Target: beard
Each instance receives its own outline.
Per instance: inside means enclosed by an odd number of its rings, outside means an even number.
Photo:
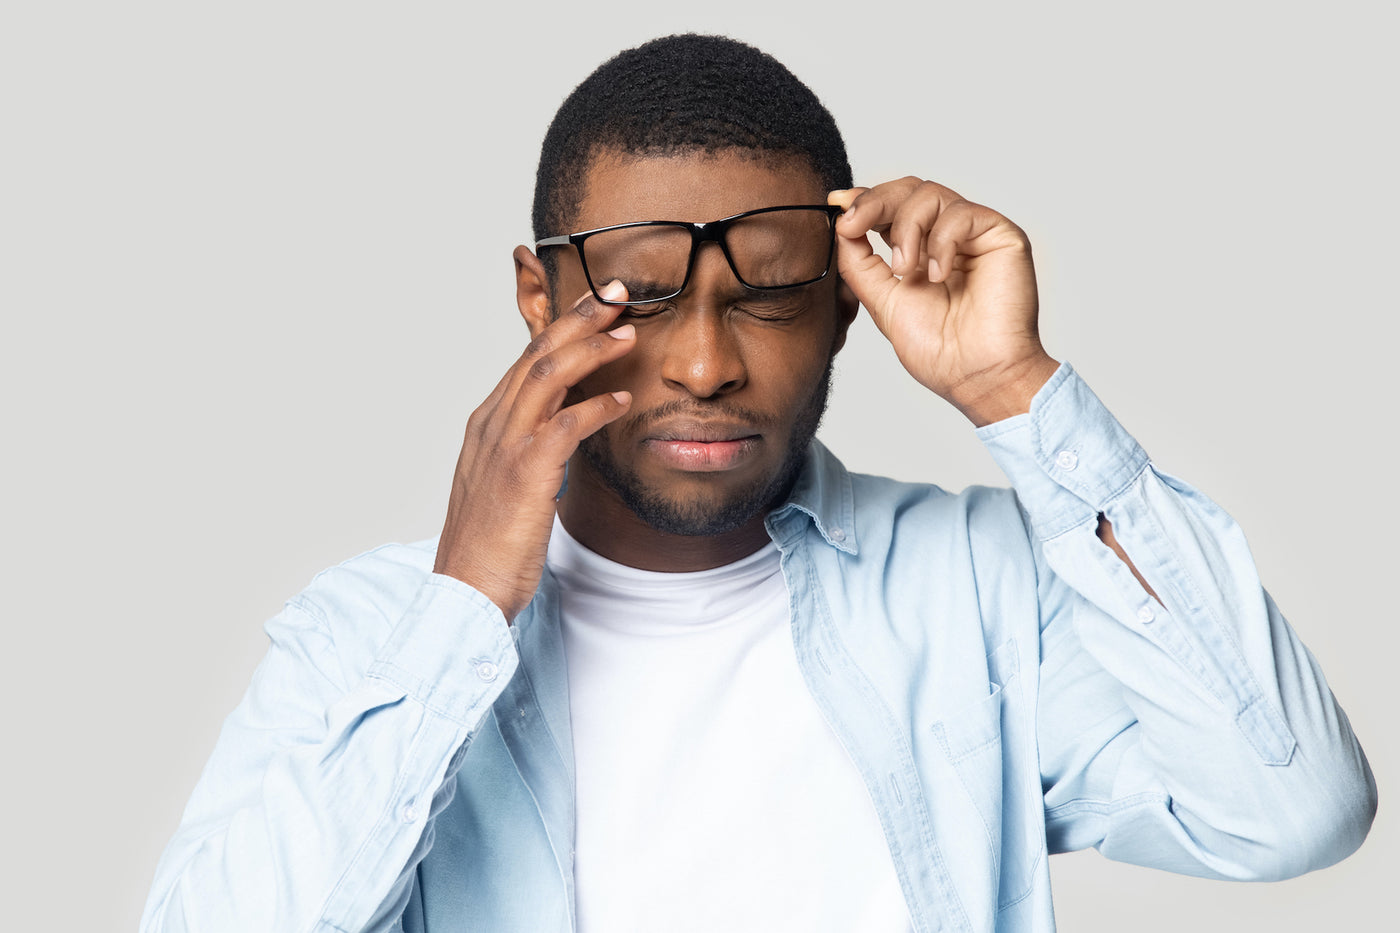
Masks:
[[[606,428],[584,439],[578,447],[585,460],[604,485],[618,495],[626,507],[652,528],[670,534],[689,536],[715,536],[740,528],[761,512],[769,511],[789,494],[805,461],[807,451],[824,415],[830,390],[834,360],[834,353],[808,399],[794,417],[787,448],[778,470],[719,500],[670,498],[658,489],[646,485],[635,472],[613,454],[603,436]],[[721,412],[739,416],[750,422],[773,424],[775,419],[759,419],[747,412],[738,412],[719,403],[712,403],[710,414]],[[663,409],[641,417],[646,420],[672,413]],[[694,411],[696,406],[687,404],[686,411]]]

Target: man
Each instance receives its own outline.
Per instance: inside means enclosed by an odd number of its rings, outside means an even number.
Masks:
[[[1075,375],[1040,347],[1030,246],[1014,223],[940,185],[911,178],[855,189],[837,128],[811,92],[771,58],[732,40],[682,35],[646,44],[605,63],[564,102],[544,142],[535,200],[536,250],[516,248],[518,303],[532,340],[469,422],[440,541],[378,549],[324,573],[267,626],[273,646],[225,731],[157,873],[144,930],[1052,930],[1047,853],[1092,846],[1112,857],[1215,878],[1280,878],[1332,863],[1360,845],[1376,807],[1365,758],[1313,661],[1261,588],[1238,528],[1201,494],[1161,474]],[[1015,486],[960,494],[849,473],[815,440],[834,357],[863,304],[913,377],[968,416]],[[872,231],[893,248],[889,265],[870,248]]]

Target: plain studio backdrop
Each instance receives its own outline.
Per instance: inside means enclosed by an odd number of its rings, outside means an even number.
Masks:
[[[1393,26],[1382,3],[811,4],[564,4],[284,3],[11,3],[0,16],[0,378],[3,382],[4,669],[6,929],[132,930],[158,859],[216,738],[266,645],[260,625],[321,568],[385,541],[436,537],[465,420],[525,343],[514,301],[510,249],[530,239],[528,212],[540,139],[561,98],[605,57],[654,36],[688,30],[729,33],[772,52],[812,86],[842,126],[860,184],[912,173],[934,178],[1018,221],[1035,243],[1047,348],[1075,365],[1166,471],[1185,477],[1228,508],[1245,528],[1267,585],[1323,665],[1382,782],[1382,811],[1369,841],[1353,859],[1295,882],[1248,885],[1193,880],[1111,863],[1092,852],[1054,859],[1059,926],[1066,931],[1308,931],[1386,927],[1393,903],[1397,756],[1394,528],[1397,208]],[[822,437],[853,468],[948,486],[1005,482],[959,416],[908,378],[865,316],[844,351]]]

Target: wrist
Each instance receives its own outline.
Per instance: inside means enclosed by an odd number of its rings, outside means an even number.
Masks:
[[[995,370],[983,372],[964,380],[947,399],[978,428],[1029,412],[1032,399],[1058,369],[1061,363],[1041,351],[1034,356]]]
[[[509,626],[534,596],[533,587],[527,587],[508,569],[499,568],[466,558],[454,558],[449,549],[440,545],[433,572],[453,579],[470,587],[498,608]]]

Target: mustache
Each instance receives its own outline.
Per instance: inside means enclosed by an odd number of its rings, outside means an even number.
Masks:
[[[627,433],[640,431],[656,423],[668,419],[681,418],[703,421],[721,420],[741,423],[758,428],[771,428],[775,421],[774,416],[727,402],[699,403],[689,400],[677,399],[644,411],[632,414],[622,420],[621,427]]]

